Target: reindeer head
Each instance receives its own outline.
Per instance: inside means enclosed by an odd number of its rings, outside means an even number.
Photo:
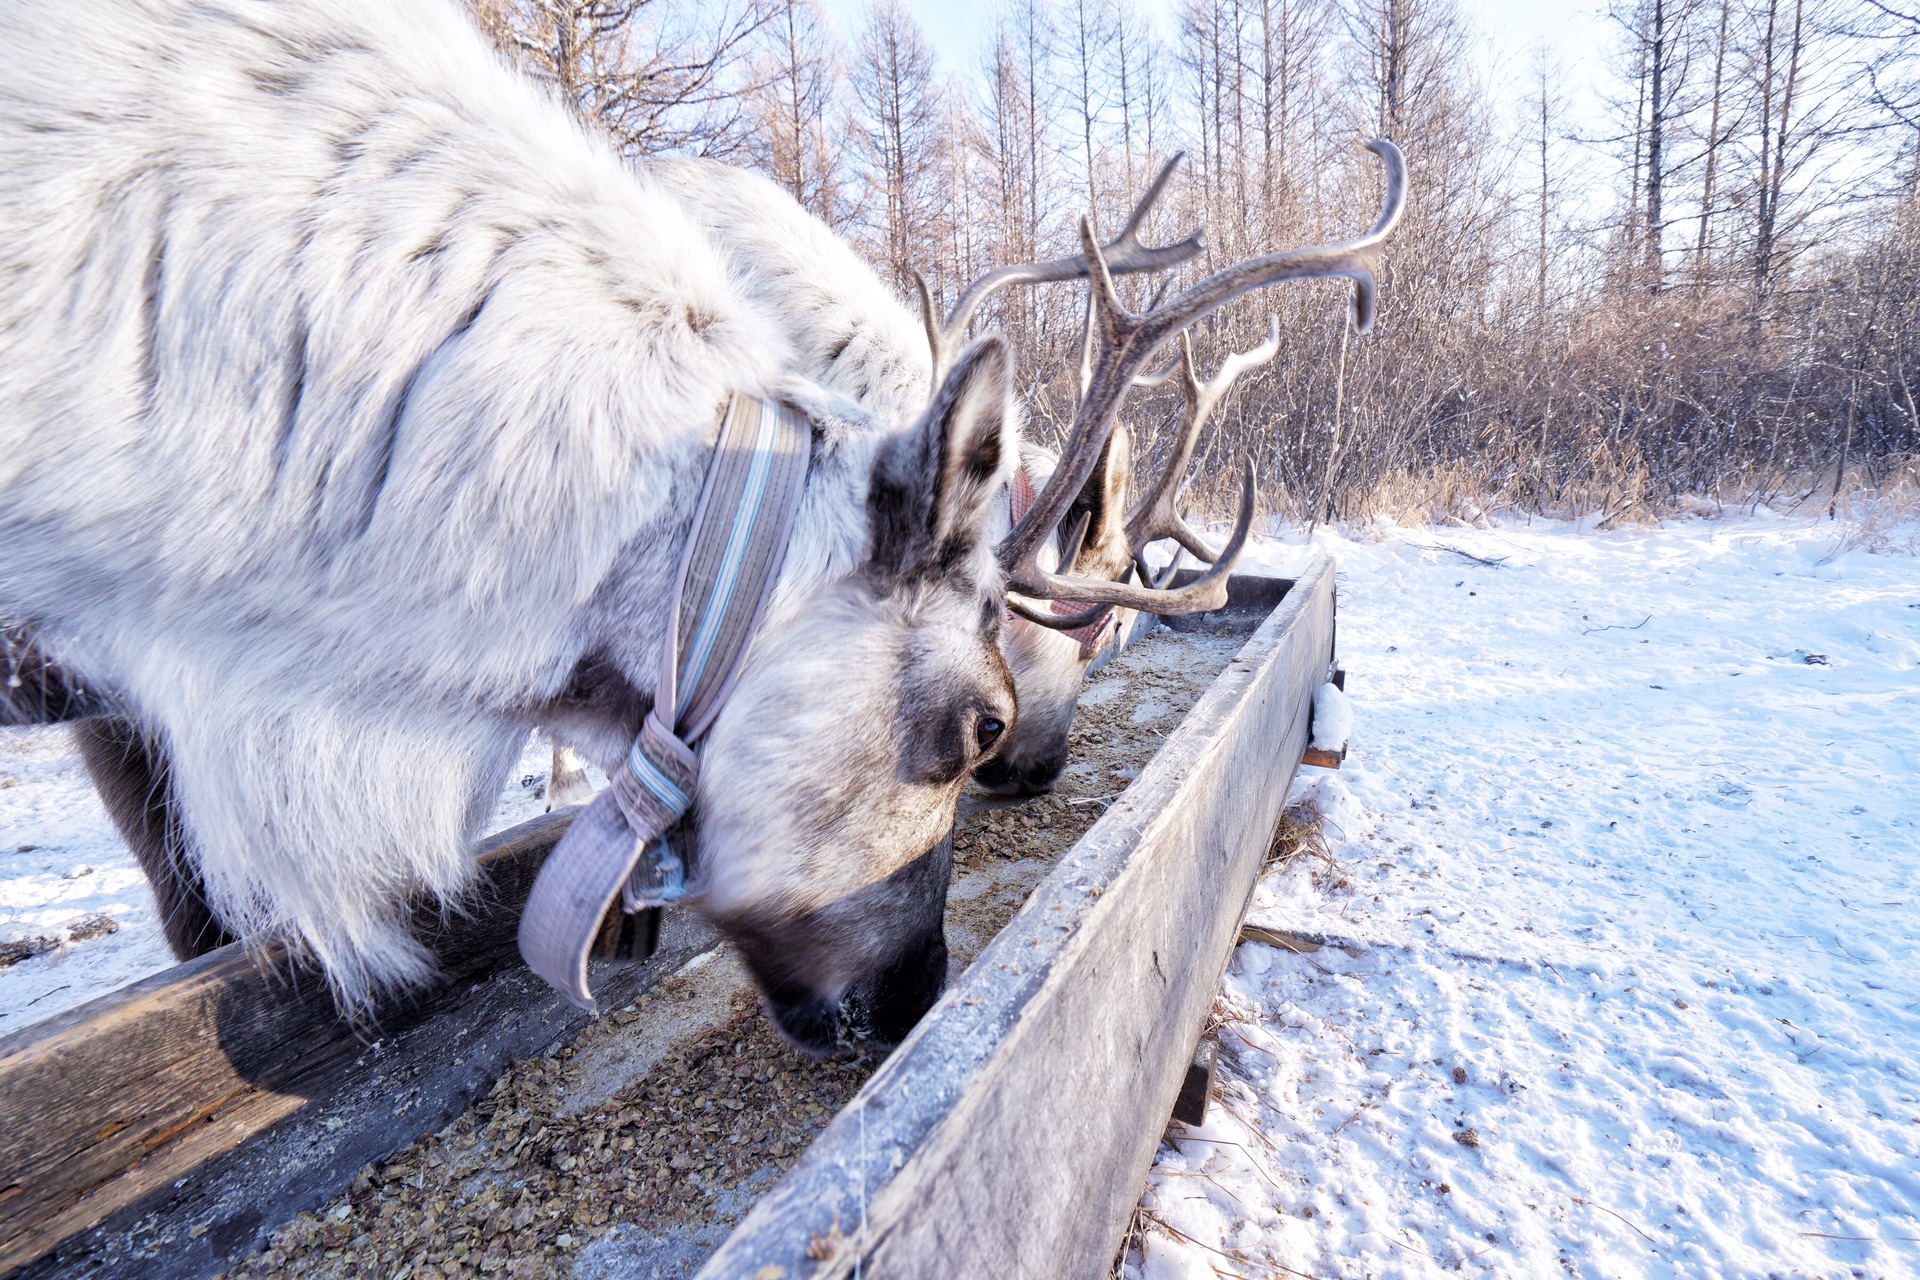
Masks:
[[[706,739],[694,817],[703,911],[735,942],[769,998],[776,1021],[801,1046],[822,1051],[836,1042],[844,1000],[863,1029],[888,1040],[902,1037],[941,991],[947,960],[942,924],[949,867],[947,840],[963,780],[995,750],[1017,717],[1013,681],[1000,649],[1001,585],[986,522],[1015,447],[1009,430],[1011,369],[1005,344],[988,337],[959,358],[917,426],[886,441],[874,463],[866,495],[867,545],[862,565],[762,629],[738,684]]]
[[[1079,375],[1079,406],[1064,453],[1035,509],[1013,512],[1016,527],[999,549],[1014,593],[1005,647],[1020,687],[1021,720],[1000,751],[981,766],[976,778],[991,793],[1028,796],[1049,790],[1065,765],[1072,722],[1087,666],[1131,611],[1144,607],[1165,615],[1203,612],[1223,605],[1227,578],[1250,530],[1255,488],[1252,461],[1247,459],[1239,521],[1226,549],[1213,549],[1178,512],[1199,431],[1242,372],[1271,360],[1280,345],[1277,319],[1259,348],[1231,355],[1212,379],[1202,382],[1196,371],[1187,326],[1246,291],[1285,279],[1347,276],[1357,281],[1356,314],[1363,331],[1372,318],[1372,281],[1365,262],[1398,217],[1403,181],[1402,159],[1391,143],[1372,144],[1388,167],[1388,204],[1370,235],[1346,246],[1268,255],[1218,273],[1143,316],[1123,308],[1111,282],[1115,274],[1163,271],[1191,260],[1202,251],[1198,232],[1172,245],[1147,247],[1138,235],[1180,161],[1179,155],[1164,165],[1113,241],[1097,247],[1090,219],[1082,222],[1083,254],[1040,263],[1002,266],[973,282],[942,321],[927,281],[916,276],[936,377],[958,348],[975,309],[993,293],[1009,285],[1088,279],[1088,309]],[[1128,436],[1117,417],[1128,386],[1161,386],[1181,372],[1187,414],[1160,473],[1131,508],[1126,506],[1130,465]],[[1138,372],[1146,358],[1176,332],[1181,337],[1181,361],[1157,375]],[[1184,591],[1167,591],[1184,553],[1213,568]],[[1155,581],[1143,556],[1147,545],[1163,538],[1176,542],[1175,555]],[[1133,588],[1126,580],[1136,569],[1144,586]]]
[[[1066,766],[1070,734],[1089,664],[1105,645],[1113,642],[1132,611],[1103,609],[1082,627],[1067,631],[1010,616],[1001,642],[1016,681],[1021,716],[1000,750],[975,772],[975,782],[989,793],[1005,796],[1033,796],[1050,790]],[[1084,518],[1087,531],[1072,561],[1060,563],[1063,539],[1057,536],[1041,552],[1049,567],[1077,578],[1109,581],[1126,573],[1133,558],[1125,527],[1130,458],[1126,430],[1119,425],[1086,488],[1069,511],[1066,525],[1071,531]],[[1009,518],[1003,537],[1032,503],[1031,485],[1043,485],[1058,465],[1057,457],[1034,446],[1024,446],[1024,479],[1017,477],[1005,510]],[[1066,613],[1083,613],[1077,606],[1065,606]]]
[[[1216,553],[1174,512],[1197,427],[1239,368],[1201,384],[1182,345],[1190,418],[1169,468],[1133,508],[1120,515],[1125,474],[1115,422],[1127,392],[1154,351],[1236,295],[1279,280],[1341,276],[1356,281],[1356,315],[1363,330],[1372,316],[1371,258],[1399,213],[1403,177],[1397,150],[1374,144],[1388,164],[1388,206],[1370,236],[1346,246],[1273,254],[1229,267],[1140,316],[1123,309],[1115,295],[1107,257],[1085,223],[1081,257],[1012,270],[1040,279],[1088,278],[1093,296],[1082,395],[1060,460],[1029,510],[996,545],[988,533],[989,514],[1012,461],[1009,353],[991,336],[956,354],[932,333],[940,384],[920,422],[879,449],[866,489],[867,548],[860,566],[764,624],[732,695],[705,739],[691,827],[703,912],[739,946],[787,1036],[815,1052],[831,1048],[846,1022],[889,1041],[903,1036],[935,1000],[945,981],[944,911],[954,810],[967,774],[992,762],[1023,715],[1000,641],[1006,611],[1052,631],[1083,627],[1114,607],[1172,613],[1220,608],[1228,574],[1251,529],[1255,480],[1248,460],[1234,536]],[[1127,582],[1147,541],[1170,536],[1213,565],[1188,586]],[[1121,238],[1129,242],[1146,203]]]

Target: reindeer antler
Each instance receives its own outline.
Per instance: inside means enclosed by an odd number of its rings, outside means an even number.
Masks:
[[[1244,458],[1241,503],[1232,536],[1209,570],[1183,588],[1164,590],[1060,576],[1040,567],[1038,553],[1087,481],[1124,402],[1142,367],[1165,342],[1233,299],[1258,288],[1289,280],[1344,278],[1354,281],[1353,322],[1362,334],[1370,329],[1376,306],[1372,259],[1400,217],[1404,203],[1405,165],[1399,149],[1383,138],[1367,143],[1386,169],[1386,191],[1381,213],[1367,235],[1342,244],[1272,253],[1234,264],[1137,315],[1123,306],[1089,218],[1081,220],[1082,257],[1092,296],[1088,343],[1096,352],[1059,464],[1031,508],[996,550],[1010,590],[1026,597],[1145,609],[1165,614],[1208,611],[1226,604],[1226,579],[1250,532],[1255,498],[1255,469],[1250,455]],[[1185,463],[1181,465],[1162,476],[1145,502],[1127,517],[1129,536],[1159,527],[1195,554],[1208,549],[1172,508]],[[1185,431],[1190,436],[1239,373],[1271,356],[1252,352],[1229,360],[1213,381],[1202,385],[1193,370],[1189,346],[1183,343],[1183,363],[1195,408]],[[1190,455],[1192,440],[1185,437],[1177,453]]]
[[[1085,254],[1039,262],[1004,265],[982,275],[970,284],[941,322],[931,286],[919,272],[913,273],[920,296],[923,320],[933,358],[933,386],[938,387],[964,343],[966,331],[975,311],[990,296],[1008,285],[1056,282],[1086,278],[1091,268]],[[1109,273],[1122,274],[1163,270],[1183,264],[1201,253],[1201,231],[1197,230],[1179,242],[1163,246],[1143,246],[1137,236],[1184,155],[1178,153],[1165,164],[1132,210],[1120,234],[1101,249]]]
[[[1278,316],[1270,318],[1268,337],[1255,349],[1230,354],[1212,380],[1202,382],[1197,375],[1189,331],[1180,333],[1181,357],[1177,365],[1159,374],[1135,377],[1132,384],[1142,387],[1160,386],[1180,372],[1187,406],[1185,422],[1164,470],[1151,488],[1127,514],[1125,525],[1129,549],[1138,555],[1150,542],[1170,537],[1202,561],[1215,562],[1222,557],[1180,516],[1176,502],[1185,485],[1187,469],[1202,426],[1242,373],[1265,364],[1277,354],[1281,337]]]

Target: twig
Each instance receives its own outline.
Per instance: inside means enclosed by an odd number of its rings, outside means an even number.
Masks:
[[[1256,1137],[1271,1151],[1278,1153],[1279,1149],[1258,1127],[1252,1124],[1227,1102],[1226,1098],[1215,1096],[1214,1103],[1231,1116]]]
[[[1403,1244],[1387,1236],[1388,1243],[1411,1249],[1437,1261],[1450,1261],[1411,1243]],[[1463,1261],[1475,1258],[1488,1251],[1492,1246],[1486,1246],[1469,1253],[1465,1253],[1458,1259],[1453,1261]],[[1407,1237],[1412,1234],[1402,1227],[1399,1232]]]
[[[55,988],[28,1002],[26,1007],[30,1007],[49,997],[54,994],[71,988],[71,984],[65,984]]]
[[[1486,558],[1448,544],[1429,544],[1414,542],[1408,544],[1424,550],[1448,552],[1459,556],[1485,567],[1501,567],[1509,557]]]
[[[1375,1099],[1364,1104],[1328,1135],[1329,1139],[1337,1135],[1367,1110],[1377,1106],[1381,1099]]]
[[[1148,1210],[1141,1209],[1141,1216],[1179,1240],[1207,1250],[1238,1265],[1243,1265],[1249,1260],[1237,1257],[1188,1235]]]
[[[1920,1237],[1897,1236],[1887,1237],[1865,1237],[1802,1231],[1797,1234],[1804,1237],[1821,1238],[1843,1241],[1858,1242],[1886,1242],[1890,1241],[1907,1242],[1920,1242]]]
[[[1227,1140],[1182,1135],[1172,1140],[1176,1142],[1199,1142],[1236,1148],[1246,1155],[1254,1171],[1264,1178],[1278,1190],[1281,1185],[1270,1175],[1260,1168],[1251,1151],[1244,1144]]]
[[[1108,1280],[1120,1280],[1124,1272],[1123,1264],[1128,1254],[1133,1248],[1140,1235],[1143,1210],[1137,1202],[1129,1218],[1126,1230],[1122,1238],[1121,1247]]]
[[[1579,1197],[1570,1197],[1574,1203],[1598,1209],[1609,1214],[1630,1227],[1650,1243],[1658,1247],[1659,1242],[1649,1235],[1623,1216],[1604,1206],[1586,1200]]]
[[[1651,613],[1639,623],[1628,626],[1621,624],[1611,624],[1593,628],[1582,628],[1582,635],[1589,635],[1612,629],[1638,629],[1646,625],[1651,620]]]
[[[1240,1265],[1258,1265],[1306,1280],[1318,1280],[1318,1278],[1281,1264],[1238,1257],[1189,1236],[1165,1221],[1149,1210],[1141,1209],[1139,1214],[1181,1241],[1196,1245]]]

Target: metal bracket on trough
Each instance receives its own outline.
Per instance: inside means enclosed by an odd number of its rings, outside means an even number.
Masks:
[[[1213,1042],[1203,1039],[1199,1044],[1190,1063],[1172,1111],[1172,1119],[1188,1126],[1204,1126],[1213,1086],[1216,1046]]]

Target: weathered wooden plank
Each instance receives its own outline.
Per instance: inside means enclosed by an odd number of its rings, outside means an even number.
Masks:
[[[25,1276],[54,1277],[109,1268],[114,1276],[204,1276],[250,1248],[295,1213],[319,1203],[364,1164],[446,1124],[489,1086],[506,1065],[577,1029],[586,1018],[519,965],[513,927],[539,865],[572,818],[565,812],[535,820],[482,842],[483,882],[464,915],[448,920],[424,911],[416,923],[441,960],[446,982],[359,1035],[338,1020],[323,982],[273,950],[253,956],[237,946],[223,948],[0,1040],[0,1272],[26,1265]],[[714,942],[706,928],[683,918],[669,923],[660,953],[646,964],[607,964],[595,986],[621,1003]]]
[[[1312,694],[1330,670],[1334,619],[1334,567],[1318,558],[1121,798],[1062,860],[1018,915],[699,1274],[704,1279],[838,1277],[979,1276],[1049,1278],[1106,1274],[1215,993],[1307,736]]]

